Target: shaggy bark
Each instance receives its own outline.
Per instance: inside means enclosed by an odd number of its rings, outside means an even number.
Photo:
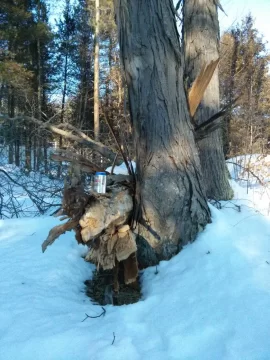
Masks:
[[[194,81],[205,64],[207,64],[218,59],[219,55],[219,27],[217,10],[217,6],[215,0],[184,0],[183,46],[185,61],[185,73],[184,75],[187,88],[189,88]],[[207,196],[218,200],[226,200],[231,198],[233,194],[228,181],[228,176],[223,151],[222,130],[221,132],[222,123],[218,128],[209,134],[207,138],[198,140],[199,151],[204,180]],[[196,124],[200,125],[219,111],[220,102],[219,95],[219,85],[218,70],[216,70],[204,94],[203,100],[196,113],[194,119]]]
[[[200,165],[189,116],[184,88],[180,49],[177,30],[175,24],[173,2],[169,0],[139,0],[135,1],[119,0],[116,3],[116,13],[118,25],[121,57],[129,93],[129,100],[136,152],[137,170],[136,203],[138,212],[135,220],[139,220],[138,233],[144,238],[156,249],[159,259],[167,259],[179,251],[180,247],[190,241],[194,240],[196,235],[210,220],[210,215],[201,181]]]

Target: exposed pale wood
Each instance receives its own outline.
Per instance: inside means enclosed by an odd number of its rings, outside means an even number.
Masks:
[[[98,200],[91,204],[86,210],[79,223],[82,228],[81,232],[82,238],[85,243],[94,238],[98,236],[106,229],[113,224],[116,226],[118,226],[125,223],[133,208],[133,202],[132,198],[127,189],[121,188],[119,189],[114,189],[110,194],[106,194],[107,196],[100,195]]]
[[[211,80],[214,73],[219,62],[219,57],[216,61],[211,61],[208,65],[204,64],[198,76],[192,85],[192,86],[189,91],[188,98],[190,113],[193,118],[194,115],[199,105],[203,98],[206,89]]]
[[[85,258],[88,261],[96,264],[97,268],[100,267],[105,270],[116,268],[115,270],[117,273],[117,266],[119,262],[123,262],[124,268],[125,284],[133,283],[136,279],[138,275],[138,266],[136,254],[137,248],[135,239],[135,235],[130,229],[128,225],[118,227],[112,226],[108,227],[105,231],[99,238],[97,242],[93,243],[88,253]],[[117,289],[117,283],[115,280],[115,286]]]
[[[125,284],[130,284],[135,282],[137,278],[138,274],[138,265],[137,258],[135,252],[128,257],[128,258],[123,261],[124,267],[124,272]]]

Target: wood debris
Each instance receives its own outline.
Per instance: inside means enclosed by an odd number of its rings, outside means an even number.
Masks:
[[[78,172],[75,171],[75,176],[65,188],[63,193],[62,208],[56,215],[64,219],[70,219],[64,224],[59,225],[51,229],[47,238],[42,245],[42,252],[46,250],[47,246],[52,244],[64,231],[75,230],[77,241],[88,245],[89,251],[84,259],[97,265],[97,269],[105,270],[114,269],[115,273],[115,280],[114,289],[119,289],[118,278],[118,263],[122,263],[124,268],[124,280],[125,284],[133,283],[136,279],[138,275],[138,267],[136,255],[137,248],[135,235],[131,230],[128,224],[133,207],[133,200],[131,194],[131,187],[117,182],[109,188],[106,194],[89,193],[84,190],[80,183]],[[121,178],[122,183],[124,181],[129,182],[126,178]]]

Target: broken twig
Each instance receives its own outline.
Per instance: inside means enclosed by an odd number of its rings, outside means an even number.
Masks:
[[[86,317],[81,321],[83,322],[88,318],[93,318],[91,319],[96,318],[98,318],[102,316],[105,316],[106,312],[105,308],[103,306],[102,309],[103,310],[102,313],[96,316],[89,316],[89,315],[85,313]]]
[[[115,333],[113,331],[113,340],[111,344],[112,346],[114,344],[115,340]]]

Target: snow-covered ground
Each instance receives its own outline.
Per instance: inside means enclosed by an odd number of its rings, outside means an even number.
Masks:
[[[239,199],[241,203],[254,208],[261,213],[265,215],[270,215],[270,155],[253,154],[253,155],[238,156],[227,161],[227,165],[232,179],[236,181],[233,186],[235,199]]]
[[[12,218],[31,217],[38,216],[41,212],[44,214],[51,214],[61,204],[61,200],[63,185],[63,180],[60,180],[53,176],[57,173],[57,164],[53,166],[50,165],[50,171],[48,175],[44,175],[44,169],[40,168],[40,172],[32,172],[27,173],[24,168],[24,162],[23,160],[20,167],[9,164],[7,160],[8,156],[8,148],[0,145],[0,219]],[[24,146],[21,149],[22,154],[24,154]],[[53,150],[48,147],[49,154]]]
[[[84,321],[86,314],[96,316],[102,313],[102,307],[92,304],[85,294],[83,282],[91,277],[92,266],[83,260],[84,246],[78,246],[72,233],[66,233],[42,254],[41,245],[51,227],[59,222],[54,218],[48,217],[3,220],[0,224],[0,360],[9,360],[153,360],[270,360],[270,218],[262,213],[260,198],[252,191],[263,191],[261,184],[247,193],[245,188],[231,180],[237,200],[223,203],[221,211],[210,204],[213,222],[207,226],[194,243],[186,246],[182,252],[169,261],[160,263],[157,274],[155,268],[146,269],[141,275],[143,299],[135,304],[121,307],[105,306],[106,314],[98,318],[88,318]],[[263,194],[264,207],[268,203]]]
[[[61,204],[61,200],[63,185],[63,181],[50,178],[47,176],[40,173],[31,172],[27,174],[21,169],[13,165],[0,165],[0,197],[1,201],[0,206],[0,219],[12,218],[31,217],[38,216],[40,212],[50,214]]]

